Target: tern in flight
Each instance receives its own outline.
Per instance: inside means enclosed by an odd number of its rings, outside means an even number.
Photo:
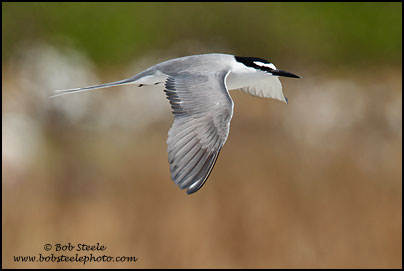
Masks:
[[[261,97],[277,99],[287,103],[287,99],[283,95],[281,83],[277,77],[281,76],[295,78],[301,78],[291,73],[277,69],[274,64],[264,59],[255,57],[242,57],[226,54],[216,54],[212,53],[182,57],[166,61],[155,65],[130,78],[114,82],[74,89],[58,90],[52,97],[84,91],[128,84],[133,84],[139,87],[148,86],[160,87],[165,93],[170,103],[174,116],[174,122],[168,133],[168,159],[170,166],[171,178],[181,189],[185,189],[188,194],[198,191],[206,181],[213,168],[221,149],[225,143],[229,133],[234,104],[229,94],[229,90],[240,89],[249,94]]]

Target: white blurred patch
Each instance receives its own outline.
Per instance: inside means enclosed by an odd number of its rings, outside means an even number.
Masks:
[[[110,80],[99,79],[93,71],[94,65],[82,54],[70,48],[58,49],[46,43],[38,43],[22,49],[11,65],[11,69],[18,79],[15,85],[5,85],[16,89],[6,92],[14,95],[6,95],[11,104],[15,103],[20,106],[12,108],[31,114],[29,107],[34,107],[40,115],[49,114],[50,110],[59,112],[72,124],[76,124],[84,118],[91,121],[91,126],[102,128],[119,127],[134,130],[141,129],[155,121],[160,119],[171,112],[169,105],[161,88],[155,88],[131,86],[114,87],[100,90],[95,90],[62,96],[49,99],[54,90],[81,87],[128,78],[159,62],[154,61],[155,57],[144,57],[132,65],[129,72]]]
[[[38,151],[42,143],[43,137],[40,127],[36,121],[27,115],[18,113],[4,113],[2,117],[2,159],[9,164],[15,165],[20,168],[24,168],[28,166],[30,162],[34,161]]]
[[[21,103],[30,104],[37,108],[37,112],[46,114],[49,109],[53,109],[59,111],[71,121],[76,122],[87,112],[88,104],[88,97],[73,96],[69,99],[49,99],[49,96],[53,94],[53,90],[85,85],[99,81],[92,70],[92,66],[88,59],[73,49],[67,49],[59,50],[45,43],[38,43],[27,47],[23,47],[11,63],[11,69],[18,80],[16,86],[16,94],[15,98],[19,99]]]
[[[290,106],[287,111],[288,116],[285,119],[285,127],[296,140],[306,142],[313,147],[330,149],[333,149],[338,142],[329,140],[338,134],[342,134],[363,120],[365,116],[366,104],[366,97],[359,89],[360,89],[356,83],[349,81],[336,80],[324,83],[307,82],[311,89],[301,89],[293,93],[293,98],[291,99]]]
[[[390,102],[385,106],[385,117],[389,126],[392,131],[400,136],[402,136],[402,92],[400,91],[396,91],[396,95],[394,95]]]
[[[348,154],[366,174],[381,174],[385,171],[393,170],[397,163],[393,155],[397,140],[402,136],[402,105],[401,98],[402,94],[393,89],[389,90],[382,85],[377,85],[370,83],[360,83],[345,79],[316,82],[306,80],[301,88],[294,93],[285,114],[283,124],[288,133],[305,152],[305,156],[310,157],[309,151],[321,154],[322,160],[317,162],[321,169],[321,163],[327,164],[332,161],[334,154],[341,153]]]

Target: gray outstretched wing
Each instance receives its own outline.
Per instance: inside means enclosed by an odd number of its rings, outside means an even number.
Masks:
[[[187,193],[190,194],[195,192],[200,189],[208,177],[215,163],[219,153],[227,138],[229,132],[230,122],[233,112],[233,102],[227,90],[225,82],[228,72],[220,72],[215,74],[196,76],[193,74],[182,73],[167,79],[165,85],[165,91],[173,110],[174,118],[174,122],[168,134],[168,157],[170,165],[171,179],[182,189],[187,188]]]

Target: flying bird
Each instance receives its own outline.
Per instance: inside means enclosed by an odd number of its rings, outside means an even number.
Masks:
[[[160,87],[165,93],[170,103],[174,117],[174,121],[168,133],[168,160],[170,165],[171,179],[182,189],[186,188],[187,195],[196,192],[203,186],[212,171],[221,149],[225,143],[229,133],[234,104],[229,94],[229,90],[239,89],[254,96],[277,99],[287,103],[287,99],[283,95],[281,83],[277,77],[281,76],[295,78],[301,78],[296,75],[276,68],[274,64],[262,58],[252,57],[242,57],[226,54],[202,54],[177,58],[157,64],[127,79],[109,83],[74,89],[58,90],[52,97],[79,92],[122,85],[133,84],[139,87],[149,86]]]

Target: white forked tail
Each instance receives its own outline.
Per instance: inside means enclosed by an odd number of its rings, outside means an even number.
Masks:
[[[54,90],[55,94],[49,97],[49,98],[53,98],[59,96],[75,93],[80,92],[96,89],[106,88],[116,86],[130,84],[136,83],[135,82],[137,78],[130,78],[118,81],[107,83],[91,86],[80,88],[76,88],[60,90]]]
[[[113,82],[80,88],[76,88],[60,90],[56,90],[54,95],[50,96],[50,98],[80,92],[96,89],[106,88],[116,86],[131,84],[137,84],[139,87],[145,85],[159,84],[164,82],[165,78],[160,72],[153,70],[150,68],[136,75],[129,78]]]

